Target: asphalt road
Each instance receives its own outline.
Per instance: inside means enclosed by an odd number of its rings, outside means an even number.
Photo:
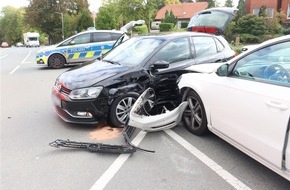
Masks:
[[[290,182],[281,177],[214,135],[210,134],[204,137],[196,137],[191,134],[181,125],[169,130],[151,133],[135,131],[133,142],[143,148],[155,150],[155,153],[138,151],[133,154],[120,154],[93,153],[82,150],[50,147],[48,144],[54,140],[59,139],[88,142],[100,142],[110,144],[125,144],[120,131],[100,126],[73,125],[64,122],[55,115],[51,100],[51,89],[57,76],[69,68],[56,70],[38,66],[35,61],[35,53],[40,48],[8,48],[0,50],[1,88],[1,182],[0,189],[7,190],[62,190],[66,189],[75,190],[94,190],[98,189],[119,190],[137,189],[144,190],[162,189],[166,190],[173,189],[216,189],[227,190],[234,189],[277,190],[290,189]]]

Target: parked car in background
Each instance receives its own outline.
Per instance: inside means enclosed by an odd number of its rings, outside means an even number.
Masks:
[[[229,7],[218,7],[216,8],[212,8],[201,11],[195,14],[191,19],[188,25],[187,30],[187,31],[200,32],[208,33],[218,35],[222,35],[226,28],[236,15],[238,9],[233,8]]]
[[[226,63],[196,65],[188,68],[189,73],[182,75],[178,84],[183,100],[188,102],[188,106],[183,113],[183,118],[184,124],[189,131],[196,135],[203,135],[210,131],[228,142],[288,180],[290,180],[290,90],[290,35],[267,41],[243,53]]]
[[[125,33],[135,26],[142,25],[146,21],[140,20],[136,21],[132,21],[123,26],[120,31],[112,30],[100,30],[90,29],[84,32],[79,33],[55,45],[50,46],[42,49],[37,52],[36,56],[36,60],[37,64],[46,66],[57,69],[71,64],[79,64],[84,62],[93,60],[112,49],[112,48],[116,46],[123,41],[124,41],[130,38]]]
[[[159,30],[159,26],[161,22],[162,21],[153,21],[151,24],[151,29],[154,30]]]
[[[2,48],[8,48],[9,46],[10,45],[6,42],[2,42],[1,45]]]
[[[38,65],[42,65],[57,69],[65,66],[65,65],[82,63],[88,61],[95,59],[102,54],[106,52],[112,48],[115,42],[119,37],[123,35],[123,32],[119,31],[107,30],[91,30],[82,32],[70,37],[63,41],[58,44],[43,48],[37,52],[36,57],[36,61]]]
[[[181,74],[187,71],[183,70],[190,65],[201,64],[207,62],[224,62],[234,57],[235,53],[231,48],[227,41],[221,36],[194,32],[181,32],[164,35],[134,37],[117,46],[105,55],[94,61],[77,66],[65,72],[58,77],[52,90],[54,106],[57,113],[64,121],[74,123],[94,124],[105,120],[118,127],[123,125],[127,122],[129,113],[132,106],[140,94],[150,86],[156,91],[158,102],[160,109],[165,105],[170,110],[180,103],[180,99],[176,98],[178,91],[176,81]]]
[[[19,42],[17,44],[16,42],[16,47],[24,47],[23,43]]]

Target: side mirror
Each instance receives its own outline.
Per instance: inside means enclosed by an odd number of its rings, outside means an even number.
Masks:
[[[160,61],[158,61],[153,64],[152,68],[155,69],[164,69],[169,67],[169,62],[162,60]]]
[[[71,45],[75,45],[75,41],[71,41],[70,44]]]
[[[217,68],[216,74],[219,76],[227,76],[228,74],[229,65],[227,64],[223,64],[225,65],[221,65],[221,66]]]

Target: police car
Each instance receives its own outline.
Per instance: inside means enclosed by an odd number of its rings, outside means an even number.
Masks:
[[[91,30],[82,32],[70,37],[67,39],[55,45],[50,46],[45,48],[38,51],[36,55],[36,60],[37,64],[41,65],[45,65],[49,67],[57,69],[65,66],[65,65],[81,63],[83,62],[92,60],[98,57],[112,48],[117,40],[124,34],[126,38],[130,38],[122,31],[106,30]]]

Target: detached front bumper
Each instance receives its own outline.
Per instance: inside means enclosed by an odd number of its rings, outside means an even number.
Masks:
[[[131,126],[142,129],[142,130],[150,132],[163,130],[171,128],[177,125],[178,125],[182,118],[183,113],[188,104],[188,102],[182,102],[179,106],[172,110],[171,111],[164,108],[164,112],[161,113],[156,115],[150,115],[150,110],[154,107],[155,93],[151,88],[149,88],[143,92],[136,101],[133,106],[130,112],[129,121],[128,125]]]
[[[96,124],[105,121],[107,115],[108,109],[107,102],[106,98],[99,98],[95,100],[72,101],[68,96],[55,87],[53,87],[52,92],[52,99],[54,108],[59,117],[66,122],[70,123],[87,124]]]

